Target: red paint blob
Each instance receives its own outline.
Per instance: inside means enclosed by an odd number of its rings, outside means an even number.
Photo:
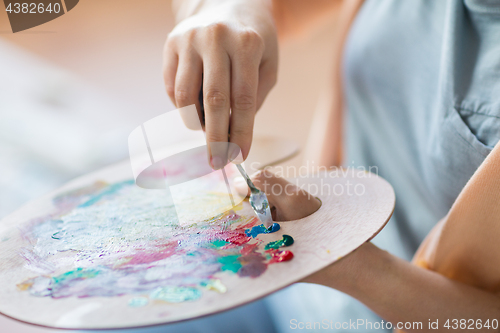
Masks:
[[[285,250],[287,251],[283,251],[271,254],[273,255],[270,261],[270,263],[282,262],[291,260],[294,256],[292,252]]]

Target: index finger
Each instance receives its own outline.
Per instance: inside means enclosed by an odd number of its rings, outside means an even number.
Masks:
[[[230,64],[229,57],[224,50],[210,52],[203,58],[203,100],[205,115],[205,125],[207,145],[209,149],[211,164],[214,169],[219,169],[225,166],[227,158],[225,154],[210,149],[210,144],[216,142],[227,142],[228,138],[230,103]]]
[[[241,150],[243,160],[245,160],[249,152],[252,140],[255,114],[256,114],[257,94],[259,75],[259,60],[249,56],[243,57],[235,57],[232,61],[231,106],[230,129],[230,142],[235,143]],[[229,158],[232,159],[237,156],[231,156],[231,151]]]

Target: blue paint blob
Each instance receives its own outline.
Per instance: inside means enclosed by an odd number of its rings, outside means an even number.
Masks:
[[[280,230],[280,225],[278,223],[274,223],[267,229],[269,233],[272,233],[277,231]]]
[[[250,229],[246,229],[245,232],[246,236],[255,238],[256,236],[260,234],[264,234],[273,233],[279,230],[280,230],[280,226],[278,223],[274,223],[268,228],[267,228],[262,224],[254,227]]]

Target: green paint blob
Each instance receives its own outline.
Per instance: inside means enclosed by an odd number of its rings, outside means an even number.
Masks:
[[[178,303],[188,301],[192,301],[196,300],[200,298],[202,294],[200,290],[196,288],[192,287],[159,287],[150,293],[150,298],[164,301],[172,303]]]
[[[287,235],[283,235],[282,239],[277,241],[271,242],[266,245],[265,246],[265,250],[273,249],[277,249],[281,247],[284,247],[292,245],[294,242],[293,238],[291,236]]]
[[[218,262],[222,264],[221,270],[224,271],[231,271],[235,273],[239,272],[238,271],[242,266],[238,259],[241,255],[228,255],[230,256],[226,256],[218,258]]]
[[[291,236],[287,235],[283,235],[283,240],[284,246],[289,246],[293,244],[294,243],[294,239]]]

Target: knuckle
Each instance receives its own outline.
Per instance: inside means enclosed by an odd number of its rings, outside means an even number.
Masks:
[[[166,41],[166,45],[173,43],[173,42],[175,38],[174,36],[175,36],[171,31],[167,36]]]
[[[173,49],[173,50],[185,48],[187,44],[188,45],[194,43],[196,39],[200,32],[200,28],[180,29],[178,25],[175,29],[168,34],[164,47],[166,49]]]
[[[167,37],[164,47],[166,48],[170,48],[170,49],[174,48],[177,42],[176,34],[170,33]]]
[[[252,111],[256,104],[255,97],[250,94],[244,93],[240,94],[238,94],[234,99],[234,107],[236,110],[247,111]]]
[[[227,24],[222,22],[216,22],[211,24],[206,27],[206,33],[212,37],[217,38],[224,36],[227,32],[228,32],[229,28]]]
[[[198,33],[198,30],[196,29],[190,29],[184,34],[183,38],[188,41],[193,41],[196,37]]]
[[[166,87],[165,85],[166,91],[168,95],[168,96],[172,98],[175,97],[175,90],[174,86],[170,85],[166,85]]]
[[[208,142],[227,142],[227,136],[220,132],[208,131],[207,130],[206,138]]]
[[[261,75],[261,81],[265,83],[266,87],[272,88],[277,82],[278,77],[277,70],[274,68],[270,69],[268,69],[262,72]]]
[[[251,29],[248,29],[243,31],[239,34],[240,40],[240,41],[243,47],[255,50],[263,50],[264,46],[264,41],[260,34],[255,31]]]
[[[231,133],[232,137],[236,137],[241,139],[242,138],[247,138],[251,136],[252,132],[251,128],[246,127],[242,126],[232,126],[231,131]]]
[[[219,90],[208,90],[205,95],[204,102],[204,104],[208,106],[208,107],[212,107],[216,109],[219,109],[224,107],[228,105],[228,99],[229,101],[228,95]]]
[[[276,72],[273,72],[269,74],[269,83],[271,88],[275,86],[277,82],[277,79],[278,77]]]
[[[184,106],[188,104],[189,102],[191,94],[187,90],[181,89],[175,89],[175,99],[178,106],[180,105]]]

